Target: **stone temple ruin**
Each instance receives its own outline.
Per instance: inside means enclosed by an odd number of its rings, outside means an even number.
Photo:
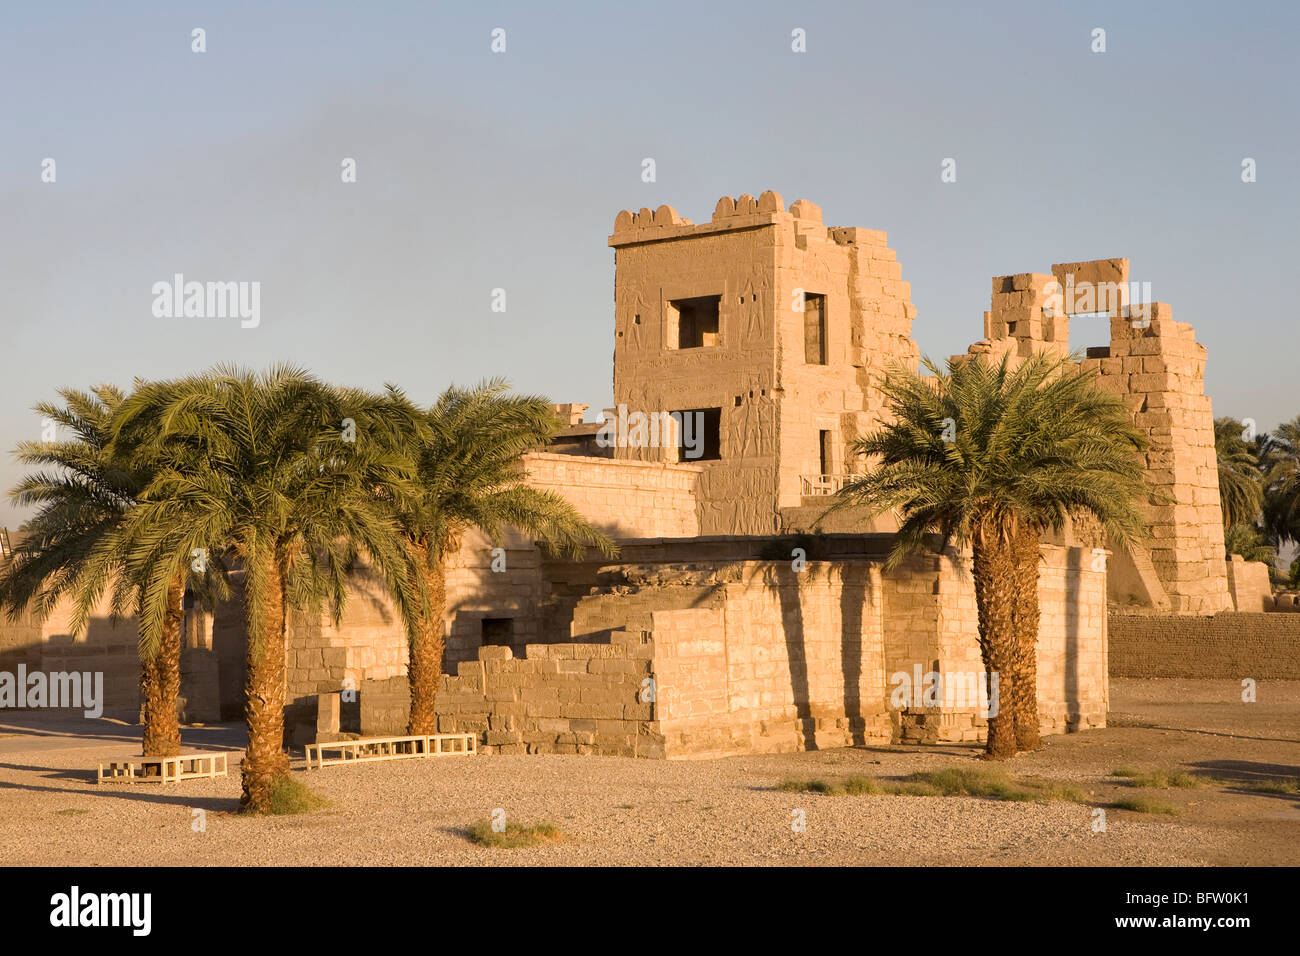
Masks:
[[[614,400],[604,423],[584,421],[585,404],[555,406],[567,425],[551,447],[525,458],[530,482],[562,493],[622,546],[617,561],[555,559],[518,534],[496,542],[468,534],[449,571],[446,670],[438,703],[440,731],[477,731],[486,750],[689,757],[887,742],[971,741],[983,734],[982,673],[968,554],[921,555],[886,573],[894,519],[840,513],[812,535],[831,494],[862,465],[848,454],[852,441],[877,425],[883,412],[877,383],[889,366],[918,362],[910,288],[882,231],[824,226],[819,206],[767,193],[720,199],[709,223],[694,224],[668,206],[618,214],[609,242],[615,257]],[[1258,600],[1262,580],[1225,560],[1210,403],[1202,388],[1206,350],[1164,304],[1129,302],[1127,260],[1113,258],[994,278],[983,338],[966,355],[1067,349],[1071,301],[1088,284],[1108,290],[1079,310],[1109,317],[1110,345],[1088,349],[1083,364],[1126,398],[1151,442],[1148,467],[1170,503],[1153,508],[1151,540],[1100,565],[1084,533],[1043,543],[1038,691],[1044,733],[1104,726],[1107,710],[1107,605],[1205,615]],[[403,730],[407,705],[404,631],[374,583],[361,580],[343,622],[294,620],[288,658],[290,742]],[[182,690],[190,719],[237,718],[242,712],[243,633],[237,606],[188,614]],[[25,631],[5,630],[4,659],[46,668],[120,670],[117,705],[134,709],[134,625],[94,624],[86,641],[72,642],[58,616]]]

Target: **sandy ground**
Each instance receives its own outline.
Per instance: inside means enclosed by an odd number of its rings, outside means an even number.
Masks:
[[[1300,795],[1257,794],[1232,787],[1146,792],[1181,808],[1175,817],[1108,809],[1105,833],[1094,833],[1092,808],[1135,793],[1107,776],[1113,768],[1172,768],[1244,782],[1300,777],[1300,682],[1261,683],[1257,703],[1243,704],[1232,681],[1113,681],[1111,727],[1047,740],[1043,750],[1007,763],[1010,772],[1069,781],[1092,796],[1092,803],[1007,803],[959,797],[825,796],[775,790],[781,780],[866,774],[886,777],[951,766],[978,766],[969,748],[876,748],[674,762],[579,756],[457,757],[332,768],[297,775],[332,804],[326,809],[295,817],[247,818],[233,813],[240,789],[235,759],[228,778],[168,785],[95,785],[92,776],[97,762],[138,753],[138,728],[101,722],[92,736],[66,737],[71,724],[0,723],[0,863],[27,865],[536,865],[841,865],[1097,865],[1268,865],[1300,863]],[[556,823],[566,838],[555,845],[510,850],[481,848],[465,839],[464,828],[498,808],[514,823]],[[239,749],[242,727],[187,728],[188,746]],[[807,831],[793,832],[792,819],[802,809]],[[195,810],[204,811],[206,829],[198,830]]]

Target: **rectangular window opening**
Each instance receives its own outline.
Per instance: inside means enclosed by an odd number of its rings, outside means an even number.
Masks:
[[[481,642],[483,646],[510,646],[513,641],[514,631],[512,618],[490,618],[484,617],[482,621],[482,637]]]
[[[678,460],[683,462],[714,461],[721,459],[720,432],[721,408],[690,409],[674,411],[672,415],[678,419]]]
[[[804,294],[804,321],[805,363],[823,365],[827,364],[826,335],[826,319],[825,296],[820,294]]]
[[[669,303],[670,347],[680,349],[715,347],[720,346],[720,331],[719,320],[721,296],[706,296],[693,298],[674,300]]]

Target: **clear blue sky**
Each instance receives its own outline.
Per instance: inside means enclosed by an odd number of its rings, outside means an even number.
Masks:
[[[0,15],[0,277],[5,365],[0,385],[0,486],[20,477],[7,451],[41,430],[29,407],[59,386],[175,375],[227,360],[258,367],[280,359],[304,364],[328,379],[372,386],[391,380],[426,402],[449,383],[505,374],[520,388],[602,408],[611,401],[613,255],[605,244],[617,210],[669,203],[696,221],[708,220],[718,196],[772,189],[821,204],[827,223],[887,230],[919,312],[913,331],[924,352],[945,358],[980,337],[993,274],[1047,270],[1050,263],[1121,255],[1209,348],[1208,386],[1216,413],[1255,418],[1262,430],[1300,413],[1295,279],[1300,199],[1300,6],[1293,3],[640,3],[7,3]],[[154,318],[150,286],[179,272],[193,279],[261,282],[261,327],[241,330],[238,320]],[[1107,332],[1075,326],[1074,345],[1105,344]],[[357,159],[358,183],[340,183],[342,158]],[[1258,182],[1241,183],[1242,157],[1257,159]],[[507,313],[489,311],[491,289],[507,289]],[[958,182],[939,182],[944,157],[957,159]],[[191,28],[206,29],[207,53],[191,53]],[[1107,53],[1090,52],[1092,28],[1106,29]],[[489,51],[492,28],[506,29],[507,52]],[[792,29],[807,30],[807,53],[790,51]],[[657,182],[641,182],[642,158],[657,160]],[[56,159],[57,183],[40,182],[44,158]],[[5,501],[0,524],[17,521]]]

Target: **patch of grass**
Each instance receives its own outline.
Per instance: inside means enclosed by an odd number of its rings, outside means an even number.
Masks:
[[[862,776],[853,776],[844,780],[842,784],[843,792],[847,795],[866,795],[881,793],[880,784],[873,778]]]
[[[1146,772],[1139,772],[1127,769],[1112,771],[1111,776],[1125,778],[1128,786],[1153,789],[1195,789],[1212,784],[1211,780],[1195,777],[1183,771],[1175,769],[1162,769]]]
[[[508,823],[504,831],[493,831],[490,820],[483,820],[469,827],[467,833],[471,841],[482,846],[497,848],[512,848],[529,847],[563,840],[563,835],[559,828],[552,824],[540,824],[529,826],[512,823]]]
[[[1093,802],[1088,793],[1072,785],[1039,777],[1031,777],[1020,780],[1024,785],[1034,790],[1038,799],[1054,800],[1086,804]]]
[[[1176,815],[1180,812],[1178,808],[1166,802],[1149,797],[1141,796],[1123,798],[1111,804],[1112,808],[1127,810],[1138,813]]]
[[[885,792],[891,795],[910,796],[940,796],[944,795],[942,791],[932,783],[921,781],[905,780],[901,782],[892,782],[887,785]]]
[[[328,801],[311,790],[292,775],[284,774],[275,778],[272,784],[271,797],[271,813],[275,815],[289,815],[306,813],[328,806]]]
[[[75,815],[88,813],[90,810],[79,808],[68,808],[54,811],[55,814],[60,815]]]
[[[617,805],[617,808],[627,810],[635,809],[635,805],[625,803]]]
[[[872,778],[860,776],[853,776],[842,780],[834,781],[821,779],[803,780],[787,779],[778,784],[778,789],[785,792],[800,792],[817,793],[830,796],[877,794],[883,792],[879,783]]]
[[[817,793],[829,796],[862,795],[934,796],[968,796],[1005,801],[1020,802],[1039,800],[1061,800],[1082,803],[1089,802],[1087,794],[1073,786],[1041,778],[1031,778],[1020,781],[1013,780],[1000,770],[977,768],[950,768],[945,770],[917,772],[898,780],[881,780],[861,775],[838,780],[816,779],[807,780],[785,779],[776,788],[784,792]]]
[[[945,796],[972,796],[1007,801],[1022,802],[1037,799],[1034,793],[1018,785],[999,770],[968,768],[950,768],[942,770],[919,772],[904,778],[904,782],[929,785]]]

